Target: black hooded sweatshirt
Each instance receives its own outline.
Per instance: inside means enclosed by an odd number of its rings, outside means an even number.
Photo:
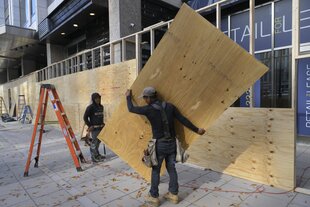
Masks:
[[[87,107],[83,117],[85,124],[89,127],[93,126],[97,126],[104,125],[104,121],[103,123],[104,117],[103,110],[104,110],[103,106],[100,104],[96,104],[95,99],[96,98],[101,96],[97,93],[95,93],[91,95],[92,100],[92,104]],[[104,127],[103,126],[101,127],[95,127],[94,131],[95,130],[100,130]]]

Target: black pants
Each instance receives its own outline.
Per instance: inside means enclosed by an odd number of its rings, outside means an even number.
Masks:
[[[169,175],[170,180],[169,181],[169,192],[176,195],[178,194],[178,177],[177,172],[175,166],[176,160],[175,162],[176,154],[176,141],[174,140],[170,142],[166,142],[160,141],[156,142],[156,153],[158,162],[158,166],[156,166],[152,167],[151,186],[150,193],[152,197],[159,197],[159,192],[158,188],[160,181],[160,171],[163,160],[165,160],[166,164],[166,168]]]

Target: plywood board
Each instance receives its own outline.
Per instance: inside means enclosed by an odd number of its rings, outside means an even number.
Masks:
[[[58,77],[41,83],[47,83],[54,84],[73,128],[76,134],[80,134],[84,123],[83,116],[87,106],[91,103],[91,93],[97,92],[102,96],[101,102],[104,106],[105,110],[105,115],[109,115],[114,108],[114,105],[119,102],[124,92],[133,82],[136,75],[135,70],[136,72],[135,60],[132,60],[120,63],[72,74]],[[48,107],[46,119],[49,121],[57,120],[52,107]]]
[[[268,69],[201,16],[184,4],[172,24],[170,28],[166,33],[131,88],[133,91],[133,98],[138,105],[143,105],[142,100],[137,99],[144,87],[149,86],[154,86],[158,91],[162,98],[176,105],[179,110],[195,124],[200,127],[208,128],[224,111],[228,107],[259,78],[265,73]],[[145,118],[128,112],[124,96],[123,101],[107,123],[106,127],[99,136],[110,148],[139,173],[148,180],[150,179],[150,170],[143,166],[141,162],[142,151],[146,146],[148,141],[151,137],[149,125]],[[183,142],[183,144],[186,148],[199,136],[185,128],[178,125],[177,131]]]
[[[295,149],[294,138],[294,109],[288,109],[247,108],[230,108],[207,130],[207,134],[194,141],[189,148],[190,157],[189,162],[206,168],[221,172],[284,189],[290,190],[294,188],[294,153]]]

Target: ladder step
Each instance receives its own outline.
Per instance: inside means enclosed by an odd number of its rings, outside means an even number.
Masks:
[[[61,113],[62,117],[63,116],[67,114],[64,112]]]
[[[71,138],[71,142],[74,143],[76,140],[76,138]]]
[[[69,129],[72,127],[69,125],[67,125],[66,128]]]

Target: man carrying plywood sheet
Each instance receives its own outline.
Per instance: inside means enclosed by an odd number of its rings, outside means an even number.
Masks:
[[[205,130],[197,127],[181,114],[175,106],[171,104],[157,99],[157,91],[152,87],[146,87],[141,95],[147,105],[141,107],[133,106],[131,99],[131,92],[129,89],[126,93],[127,99],[127,107],[130,112],[146,116],[152,127],[152,139],[156,139],[156,156],[158,164],[156,166],[152,166],[151,187],[147,200],[155,205],[159,205],[159,192],[158,188],[160,181],[160,171],[163,160],[166,162],[166,168],[169,175],[169,192],[165,196],[165,198],[176,204],[179,201],[178,196],[178,178],[175,166],[176,154],[176,135],[174,123],[174,119],[176,119],[192,131],[200,135],[204,135]]]
[[[163,37],[150,58],[131,87],[132,93],[132,100],[139,106],[143,105],[143,101],[137,98],[145,86],[150,85],[156,88],[160,93],[162,99],[174,104],[180,111],[183,115],[196,124],[202,126],[206,129],[219,118],[221,114],[269,69],[257,60],[223,33],[216,28],[210,23],[186,5],[183,5],[170,27]],[[151,170],[145,166],[141,161],[142,156],[151,135],[151,129],[146,119],[141,116],[137,116],[128,112],[126,100],[124,99],[108,121],[105,127],[99,136],[112,150],[147,180],[150,180]],[[176,122],[176,132],[179,136],[183,146],[186,150],[199,136]]]

